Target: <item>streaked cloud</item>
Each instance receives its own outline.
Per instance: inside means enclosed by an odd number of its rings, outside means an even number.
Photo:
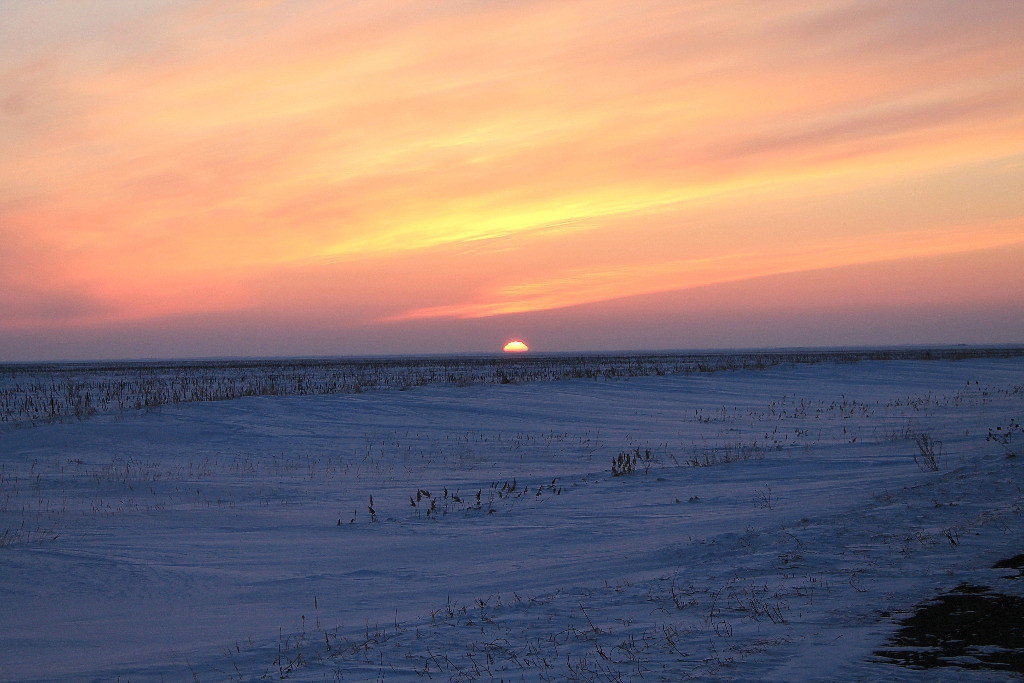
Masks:
[[[367,326],[393,321],[520,314],[764,276],[899,259],[911,261],[1024,241],[1024,42],[1024,16],[1015,2],[698,2],[582,0],[554,3],[253,1],[39,3],[17,0],[7,3],[0,38],[0,253],[7,268],[0,329],[36,329],[47,335],[75,325],[106,325],[204,313],[304,311],[308,325]]]
[[[552,309],[632,296],[687,289],[768,276],[873,263],[892,260],[930,258],[937,256],[1024,245],[1024,237],[1019,229],[1005,227],[1001,229],[977,229],[970,232],[891,234],[858,240],[839,239],[794,250],[780,245],[772,249],[733,253],[715,257],[663,261],[639,264],[623,264],[612,269],[596,271],[576,268],[557,278],[508,285],[489,293],[484,301],[419,309],[393,316],[392,321],[442,317],[476,318]]]

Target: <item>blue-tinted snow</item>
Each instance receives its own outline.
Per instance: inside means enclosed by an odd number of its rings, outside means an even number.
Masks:
[[[7,431],[0,439],[0,646],[0,678],[100,677],[301,678],[512,678],[775,678],[891,676],[896,669],[867,660],[895,626],[894,615],[1022,550],[1022,457],[1011,459],[985,435],[1024,413],[1024,363],[1011,359],[800,364],[756,370],[604,380],[580,379],[503,385],[441,386],[323,396],[261,397],[179,405]],[[942,441],[937,472],[924,465],[915,434]],[[613,477],[611,461],[625,451],[641,456],[633,474]]]

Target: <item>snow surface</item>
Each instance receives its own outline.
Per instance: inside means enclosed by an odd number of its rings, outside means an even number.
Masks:
[[[724,678],[788,680],[809,678],[1003,678],[1005,673],[948,669],[923,672],[897,668],[872,657],[915,604],[965,580],[982,581],[993,562],[1024,551],[1024,457],[1011,458],[985,435],[1024,413],[1024,363],[1012,359],[793,364],[757,370],[606,380],[575,379],[504,385],[438,386],[326,396],[262,397],[175,405],[0,432],[0,679],[147,678],[444,679],[581,680]],[[934,472],[913,437],[923,434],[942,442]],[[632,473],[613,475],[614,460],[639,457]]]

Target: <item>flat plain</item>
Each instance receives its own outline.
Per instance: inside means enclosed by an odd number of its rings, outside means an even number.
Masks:
[[[1014,642],[969,642],[952,654],[938,642],[899,640],[920,610],[948,592],[982,587],[1018,606],[1024,590],[1010,559],[1024,552],[1024,361],[1017,350],[970,352],[611,356],[445,361],[330,364],[8,367],[0,382],[4,413],[0,444],[0,678],[396,680],[618,680],[864,678],[1002,678],[1022,665]]]

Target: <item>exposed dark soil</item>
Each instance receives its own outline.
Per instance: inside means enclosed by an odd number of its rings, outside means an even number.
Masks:
[[[1003,578],[1020,578],[1024,577],[1024,554],[1021,554],[998,562],[992,567],[995,569],[1015,569],[1019,572],[1015,575],[1010,575]]]
[[[875,660],[922,670],[943,667],[954,667],[973,670],[994,670],[1024,674],[1024,598],[995,591],[990,587],[962,583],[954,589],[918,607],[914,614],[907,618],[882,649],[875,652]],[[1024,554],[997,562],[993,568],[1021,570],[1024,565]]]

